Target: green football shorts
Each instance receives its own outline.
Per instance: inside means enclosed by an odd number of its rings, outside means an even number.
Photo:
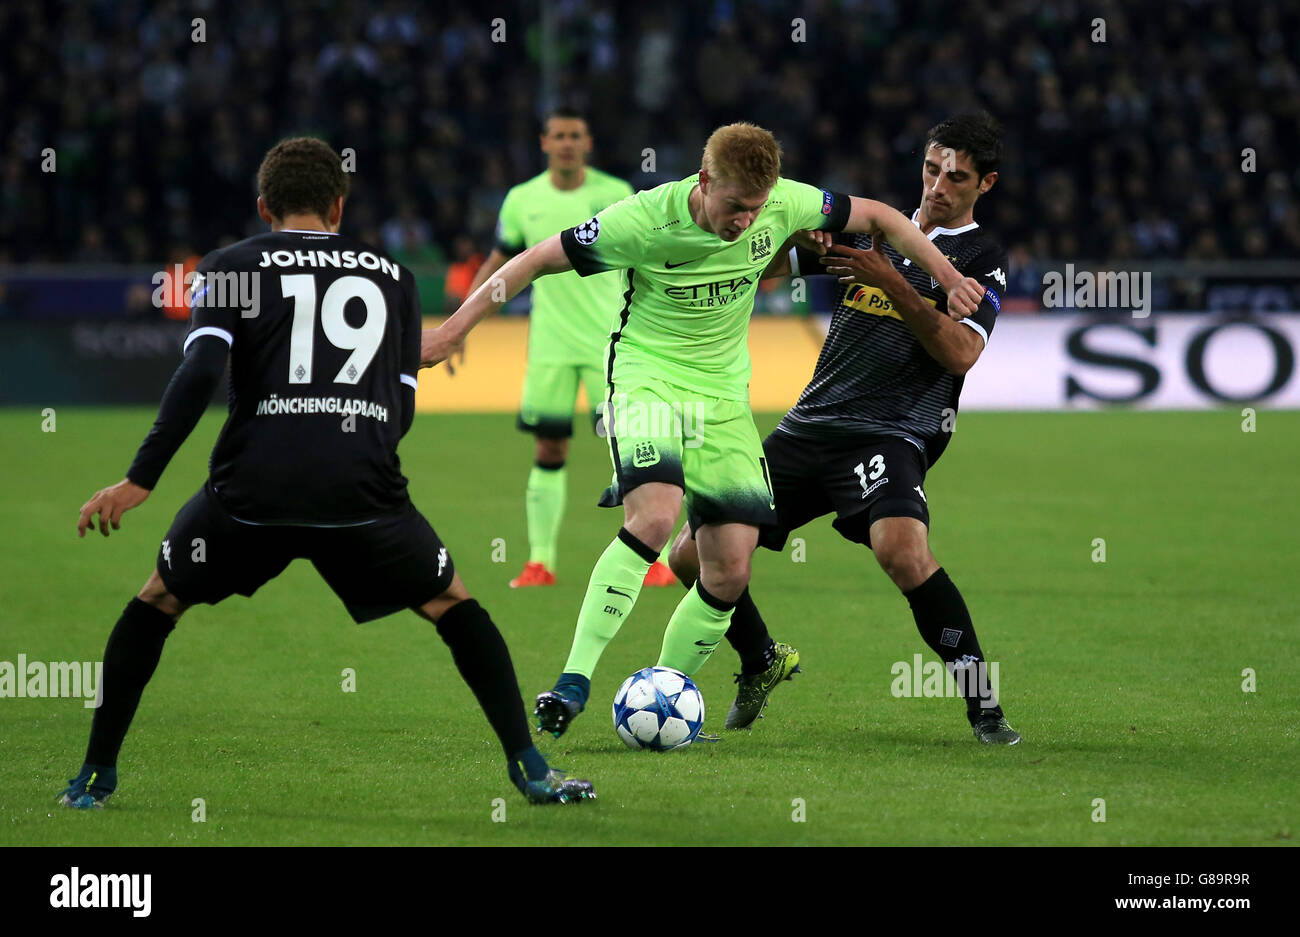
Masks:
[[[540,364],[531,361],[527,364],[517,425],[519,429],[543,438],[570,438],[573,433],[573,416],[580,380],[593,407],[593,421],[598,414],[600,401],[604,400],[607,391],[603,370],[598,359],[588,365],[570,364]]]
[[[615,478],[600,500],[601,507],[619,506],[628,492],[647,482],[673,483],[684,490],[688,518],[694,530],[705,524],[740,522],[761,527],[776,522],[775,507],[766,460],[748,403],[706,396],[644,376],[633,384],[619,385],[603,407]]]

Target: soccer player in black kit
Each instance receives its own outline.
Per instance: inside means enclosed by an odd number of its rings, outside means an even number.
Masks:
[[[987,680],[983,653],[961,593],[928,549],[929,510],[923,487],[925,476],[950,442],[964,376],[982,353],[999,311],[1008,268],[1004,249],[972,219],[974,202],[995,185],[1002,147],[1000,126],[986,113],[958,115],[935,126],[928,134],[922,163],[923,199],[912,219],[964,276],[976,278],[986,291],[980,307],[969,317],[956,322],[946,314],[946,297],[928,276],[890,246],[867,235],[851,235],[819,256],[817,250],[798,246],[774,261],[764,275],[829,272],[844,283],[813,377],[794,406],[764,442],[779,524],[763,530],[759,545],[780,551],[791,531],[834,511],[833,527],[848,540],[866,545],[909,602],[919,634],[955,674],[976,739],[989,744],[1017,744],[1021,737],[1008,724]],[[748,591],[737,604],[727,636],[742,658],[738,695],[725,723],[727,728],[745,728],[759,716],[771,691],[790,674],[798,653],[772,640]],[[670,554],[672,570],[688,585],[699,575],[695,545],[687,526]]]
[[[211,253],[200,262],[192,289],[192,317],[181,363],[165,391],[158,417],[123,481],[99,492],[80,509],[79,536],[96,524],[106,537],[125,511],[142,503],[200,418],[230,359],[229,414],[210,459],[210,476],[176,516],[160,547],[155,570],[115,624],[104,654],[101,703],[95,711],[84,765],[58,799],[68,807],[99,808],[116,788],[118,751],[178,616],[195,603],[217,603],[235,593],[250,596],[296,558],[309,559],[359,624],[408,607],[434,624],[503,745],[510,780],[534,803],[567,803],[595,797],[590,783],[554,772],[533,745],[508,647],[485,610],[470,596],[435,531],[410,501],[396,449],[413,420],[422,324],[413,275],[378,251],[337,232],[349,183],[340,158],[323,140],[296,137],[270,149],[258,170],[258,213],[272,230]]]

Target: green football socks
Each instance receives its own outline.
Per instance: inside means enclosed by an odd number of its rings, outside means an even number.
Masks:
[[[588,587],[578,618],[574,639],[564,671],[591,677],[601,655],[630,613],[639,595],[646,572],[657,554],[625,529],[620,529],[617,537],[605,550],[593,568]]]
[[[558,535],[565,508],[567,485],[567,473],[563,463],[557,466],[534,465],[528,478],[526,490],[526,519],[530,553],[529,561],[543,564],[549,571],[554,572],[556,568]]]
[[[658,665],[678,670],[690,676],[696,673],[707,661],[727,631],[735,603],[721,600],[710,594],[697,581],[680,602],[671,617],[665,632]]]

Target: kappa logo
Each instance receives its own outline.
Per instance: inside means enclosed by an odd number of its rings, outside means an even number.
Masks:
[[[437,575],[441,576],[448,560],[447,550],[446,550],[445,546],[440,548],[437,556],[438,564]]]
[[[161,550],[164,561],[165,561],[170,569],[172,569],[170,545],[169,540],[164,540],[161,545]]]
[[[1006,275],[1003,270],[999,267],[990,272],[986,275],[999,283],[1005,291],[1007,284],[1006,279]]]
[[[585,245],[591,245],[598,239],[600,232],[600,224],[598,218],[594,217],[587,221],[582,223],[574,228],[574,236],[579,243]]]
[[[928,504],[928,500],[925,495],[925,494],[920,485],[914,486],[914,488],[920,496],[924,502]]]
[[[633,464],[637,467],[647,467],[656,464],[660,461],[660,456],[656,448],[652,442],[646,441],[635,443],[634,448]]]
[[[752,263],[767,257],[771,254],[772,246],[772,237],[770,231],[765,231],[752,236],[750,242],[750,262]]]

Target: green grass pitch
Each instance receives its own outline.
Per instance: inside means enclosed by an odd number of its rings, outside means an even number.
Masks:
[[[800,647],[805,673],[777,691],[757,728],[666,755],[627,751],[610,727],[609,700],[625,675],[653,662],[678,589],[647,589],[595,675],[592,706],[563,739],[538,743],[553,763],[596,782],[598,802],[565,809],[529,807],[507,782],[497,744],[432,626],[406,612],[358,628],[307,563],[298,562],[254,597],[191,610],[172,635],[122,752],[119,791],[106,810],[87,814],[55,808],[55,794],[81,763],[91,714],[77,699],[0,699],[0,844],[1286,844],[1300,833],[1297,726],[1300,698],[1296,602],[1300,413],[1260,412],[1256,432],[1243,432],[1239,411],[1195,413],[968,414],[928,484],[934,552],[963,591],[988,657],[999,664],[1002,702],[1025,742],[1011,749],[983,748],[970,735],[959,700],[893,697],[891,666],[924,651],[906,604],[863,548],[839,540],[825,519],[803,529],[803,558],[759,552],[752,590],[775,636]],[[144,581],[171,516],[200,483],[222,414],[207,415],[152,495],[109,540],[75,537],[76,509],[98,488],[119,480],[152,418],[151,411],[60,408],[51,434],[36,410],[1,411],[0,515],[4,520],[0,661],[97,660],[120,609]],[[446,541],[468,586],[497,620],[510,646],[526,700],[549,686],[564,660],[590,565],[618,528],[620,515],[593,506],[610,473],[602,442],[586,435],[575,441],[557,588],[511,591],[506,584],[527,558],[522,499],[532,440],[512,430],[513,417],[421,415],[400,450],[415,500]],[[706,729],[718,730],[732,696],[734,657],[724,644],[698,677],[708,710]],[[342,692],[343,669],[355,669],[356,692]],[[497,537],[505,543],[506,563],[492,562]],[[1105,562],[1093,562],[1096,537],[1105,540]],[[1246,667],[1255,672],[1255,692],[1242,691]],[[207,822],[192,819],[202,797]]]

